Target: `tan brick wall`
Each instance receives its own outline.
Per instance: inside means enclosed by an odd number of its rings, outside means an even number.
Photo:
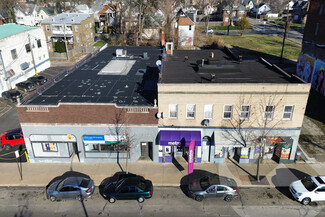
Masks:
[[[62,104],[57,107],[50,107],[42,106],[42,112],[37,112],[37,110],[41,110],[40,107],[29,106],[17,106],[18,113],[21,123],[44,123],[55,124],[59,123],[80,124],[112,124],[116,123],[115,119],[116,110],[121,109],[123,110],[123,116],[122,120],[128,120],[126,124],[147,125],[153,125],[158,124],[158,120],[154,117],[157,112],[157,108],[148,108],[149,113],[126,113],[125,110],[127,108],[118,108],[113,105],[102,105],[90,104],[86,105],[82,104],[73,104],[65,105],[67,104]],[[37,109],[32,112],[28,112],[27,110],[32,110],[33,107]]]
[[[275,106],[275,111],[273,120],[269,122],[269,126],[275,126],[281,128],[301,128],[307,101],[310,88],[310,84],[158,84],[158,91],[159,111],[164,113],[165,118],[159,120],[159,126],[202,126],[201,123],[204,118],[204,104],[213,104],[213,118],[210,122],[209,126],[218,127],[231,127],[231,124],[239,120],[240,106],[243,104],[249,104],[251,107],[251,114],[249,120],[244,122],[244,126],[259,127],[263,124],[263,114],[265,105],[270,104]],[[226,104],[233,105],[233,117],[232,122],[223,119],[223,109]],[[288,121],[282,120],[283,115],[284,105],[293,105],[294,109],[293,113],[292,120]],[[186,119],[186,104],[196,104],[196,109],[195,120]],[[169,119],[169,104],[178,104],[178,119]]]
[[[85,20],[82,21],[81,24],[78,24],[78,32],[75,31],[75,26],[77,25],[72,25],[73,34],[74,40],[74,47],[85,46],[90,46],[94,43],[95,31],[95,27],[94,16],[92,13],[89,18]],[[77,35],[79,38],[79,43],[77,40]],[[92,32],[92,37],[91,35]]]

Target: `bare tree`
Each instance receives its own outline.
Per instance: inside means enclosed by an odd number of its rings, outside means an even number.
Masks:
[[[15,18],[15,14],[14,7],[16,6],[17,2],[17,0],[1,0],[0,3],[0,8],[4,10],[8,15],[8,22],[12,23],[16,22]]]
[[[280,126],[283,119],[279,117],[280,113],[276,113],[279,115],[274,117],[275,109],[279,109],[282,104],[282,100],[285,96],[280,96],[276,93],[272,95],[264,95],[260,97],[258,101],[255,100],[256,96],[255,97],[251,95],[241,96],[237,105],[233,110],[233,117],[227,121],[228,126],[229,127],[223,130],[223,137],[235,144],[236,144],[245,148],[254,148],[259,151],[258,156],[257,166],[256,173],[256,178],[259,183],[260,179],[260,163],[263,159],[265,154],[264,152],[266,143],[266,139],[274,128]]]

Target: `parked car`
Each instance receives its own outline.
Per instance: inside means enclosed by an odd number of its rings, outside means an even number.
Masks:
[[[204,33],[213,34],[214,31],[212,31],[214,30],[209,28],[207,31],[206,29],[202,32]]]
[[[144,202],[145,199],[148,199],[152,197],[153,193],[153,186],[151,181],[145,179],[141,176],[132,176],[130,177],[124,177],[126,178],[121,177],[117,180],[113,180],[105,185],[104,188],[103,195],[110,203],[114,203],[116,200],[135,199],[140,203]]]
[[[236,182],[233,179],[217,175],[209,175],[211,176],[206,176],[199,179],[194,179],[189,182],[188,189],[188,196],[198,201],[202,201],[203,199],[218,198],[223,199],[228,202],[232,201],[233,199],[238,197],[238,193],[237,186]]]
[[[45,84],[47,82],[47,78],[43,76],[36,76],[35,74],[35,76],[28,78],[28,81],[35,83],[33,84],[41,85]]]
[[[23,97],[21,93],[21,92],[18,91],[14,89],[10,89],[12,90],[4,91],[1,96],[3,97],[1,98],[3,98],[10,101],[11,102],[16,102],[17,100],[17,98],[22,99]]]
[[[325,176],[308,176],[301,180],[295,181],[290,184],[289,189],[295,199],[300,202],[304,205],[308,205],[310,202],[315,201],[325,201]]]
[[[17,83],[16,86],[17,88],[26,92],[28,92],[32,91],[36,89],[36,87],[34,83],[29,81],[25,81],[23,82]]]
[[[12,146],[17,145],[23,144],[25,143],[23,134],[21,128],[19,128],[17,129],[11,130],[4,132],[0,134],[0,143],[2,148],[5,148],[5,150],[10,150]]]
[[[47,199],[48,199],[53,202],[57,200],[69,199],[73,199],[82,200],[91,197],[94,191],[95,187],[94,182],[91,178],[79,177],[71,176],[63,179],[60,179],[50,184],[46,191],[47,195]]]

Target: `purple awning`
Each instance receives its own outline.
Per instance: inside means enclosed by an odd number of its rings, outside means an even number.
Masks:
[[[187,145],[187,147],[194,138],[195,140],[195,146],[201,146],[201,132],[199,131],[183,131],[165,130],[161,130],[160,133],[160,145],[163,146],[174,146]]]

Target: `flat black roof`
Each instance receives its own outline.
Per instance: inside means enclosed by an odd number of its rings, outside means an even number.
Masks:
[[[167,60],[163,62],[161,83],[290,83],[290,81],[283,75],[271,69],[265,64],[256,60],[245,60],[240,63],[234,60],[221,50],[174,50],[172,56],[168,55]],[[212,51],[215,57],[212,59]],[[202,64],[202,59],[204,59],[203,67]]]
[[[161,53],[160,48],[156,47],[124,47],[127,52],[127,57],[116,57],[116,49],[123,49],[123,47],[108,47],[92,58],[58,82],[49,84],[50,87],[39,95],[38,94],[22,104],[29,105],[56,105],[59,103],[114,103],[120,106],[150,106],[154,105],[154,99],[157,99],[157,94],[158,70],[156,62],[159,58]],[[98,75],[99,71],[107,65],[112,60],[136,60],[130,71],[125,75]],[[148,53],[145,59],[144,52]]]

